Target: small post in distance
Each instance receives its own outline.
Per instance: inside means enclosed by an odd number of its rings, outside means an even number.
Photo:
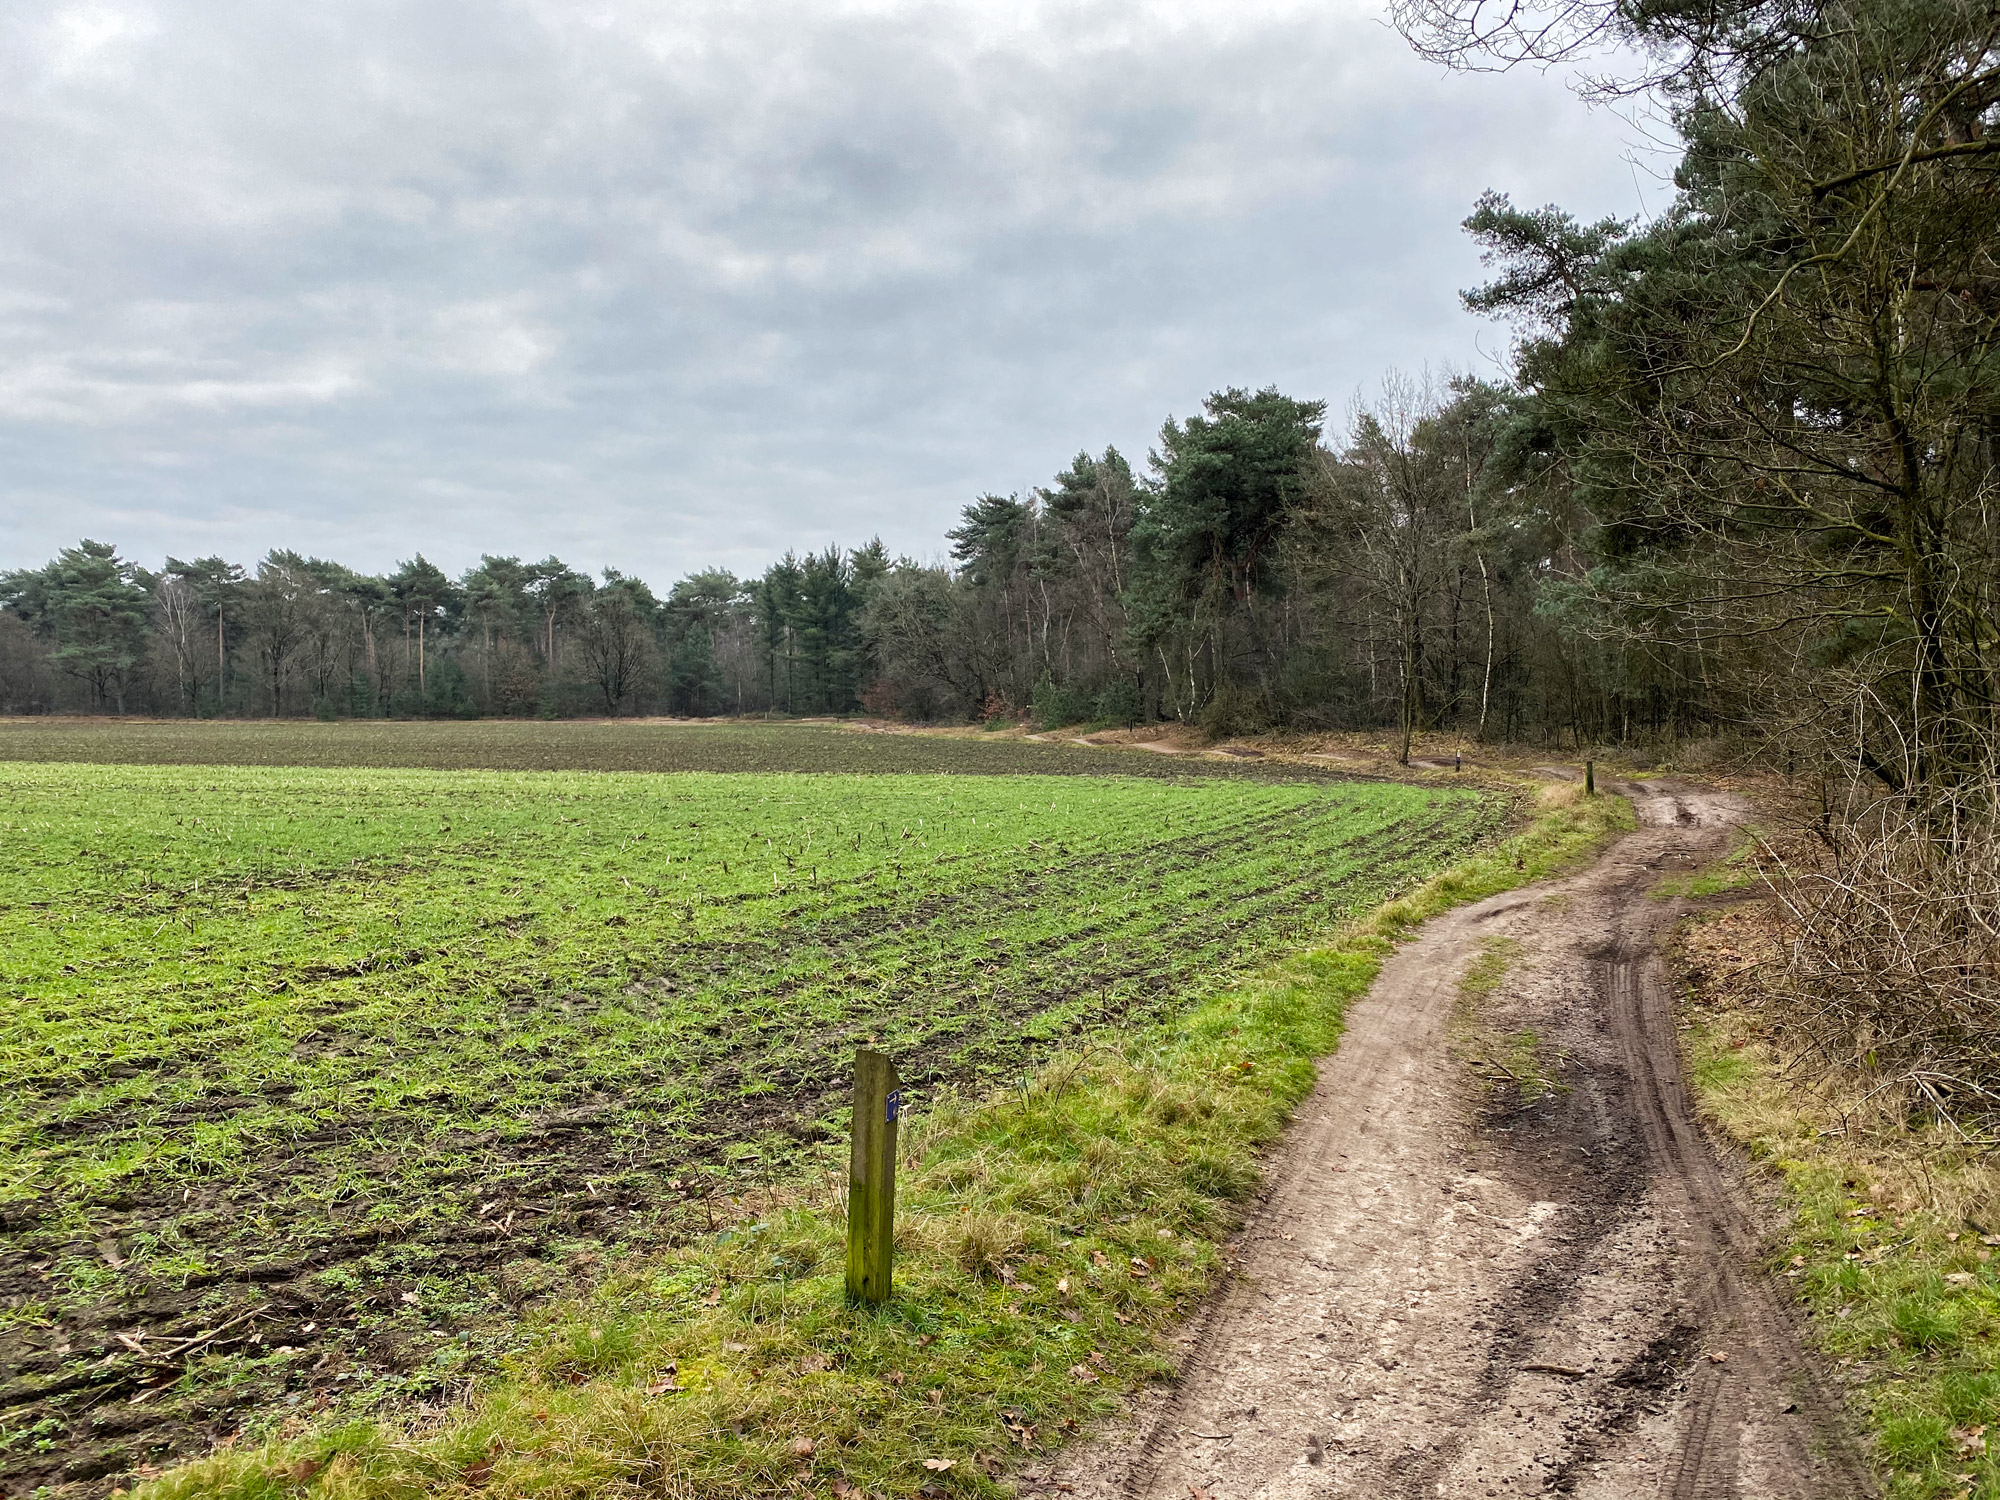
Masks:
[[[1586,795],[1592,797],[1596,795],[1594,768],[1594,759],[1586,761],[1585,784]]]
[[[900,1082],[893,1064],[885,1055],[868,1047],[856,1053],[848,1210],[846,1291],[851,1300],[871,1305],[883,1304],[891,1295],[898,1123],[901,1105]]]

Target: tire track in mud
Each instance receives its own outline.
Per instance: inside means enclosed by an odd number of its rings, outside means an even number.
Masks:
[[[1643,822],[1582,874],[1446,914],[1392,960],[1350,1023],[1271,1171],[1269,1192],[1238,1240],[1238,1275],[1184,1338],[1178,1382],[1141,1398],[1130,1423],[1051,1469],[1084,1500],[1183,1500],[1190,1490],[1222,1500],[1567,1495],[1596,1500],[1847,1500],[1876,1490],[1786,1304],[1758,1268],[1761,1244],[1741,1183],[1703,1140],[1684,1087],[1659,937],[1684,908],[1647,896],[1665,867],[1683,869],[1721,852],[1741,811],[1729,798],[1644,786],[1629,788]],[[1483,1086],[1452,1056],[1499,1034],[1533,1037],[1551,1087]],[[1457,987],[1467,964],[1496,939],[1518,956],[1499,988],[1469,1017]]]

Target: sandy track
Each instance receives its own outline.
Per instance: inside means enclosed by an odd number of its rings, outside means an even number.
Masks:
[[[1273,1167],[1270,1191],[1237,1243],[1240,1276],[1184,1339],[1181,1383],[1146,1400],[1124,1428],[1060,1461],[1048,1479],[1089,1497],[1363,1497],[1577,1495],[1591,1500],[1849,1497],[1874,1493],[1784,1304],[1754,1265],[1760,1239],[1739,1180],[1702,1139],[1683,1086],[1657,937],[1678,910],[1645,894],[1662,875],[1719,854],[1741,809],[1715,793],[1632,786],[1642,825],[1582,874],[1446,914],[1392,960],[1350,1023]],[[1463,1063],[1458,980],[1483,943],[1501,937],[1521,945],[1508,977],[1481,1012],[1489,1030],[1534,1029],[1565,1088],[1534,1104],[1482,1092]]]

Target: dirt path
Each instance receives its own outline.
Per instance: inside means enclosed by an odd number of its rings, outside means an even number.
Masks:
[[[1492,899],[1440,918],[1391,962],[1351,1020],[1272,1172],[1272,1189],[1238,1243],[1241,1277],[1185,1340],[1182,1383],[1145,1404],[1126,1428],[1062,1461],[1049,1479],[1095,1500],[1574,1495],[1592,1500],[1849,1497],[1874,1493],[1782,1303],[1753,1264],[1760,1238],[1737,1180],[1700,1137],[1683,1085],[1657,937],[1678,910],[1645,894],[1661,876],[1720,854],[1742,810],[1725,796],[1642,785],[1630,788],[1643,823],[1582,875]],[[1481,1011],[1483,1034],[1466,1032],[1458,984],[1468,964],[1496,941],[1512,963]],[[1533,1056],[1564,1086],[1548,1093],[1483,1087],[1464,1059],[1483,1049],[1518,1074]]]

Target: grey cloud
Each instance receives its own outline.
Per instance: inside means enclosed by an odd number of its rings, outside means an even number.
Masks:
[[[882,533],[893,547],[928,553],[971,493],[1040,481],[1082,446],[1143,450],[1162,419],[1222,384],[1277,384],[1339,401],[1387,365],[1476,361],[1478,329],[1454,294],[1479,272],[1455,225],[1483,186],[1599,212],[1636,206],[1617,119],[1586,111],[1553,77],[1441,77],[1414,60],[1368,7],[1317,4],[1096,5],[487,3],[412,0],[304,8],[221,0],[45,4],[0,21],[0,503],[0,566],[35,560],[87,532],[139,556],[295,546],[375,568],[417,550],[459,567],[487,548],[633,567],[658,581],[711,561],[751,568],[783,548]]]

